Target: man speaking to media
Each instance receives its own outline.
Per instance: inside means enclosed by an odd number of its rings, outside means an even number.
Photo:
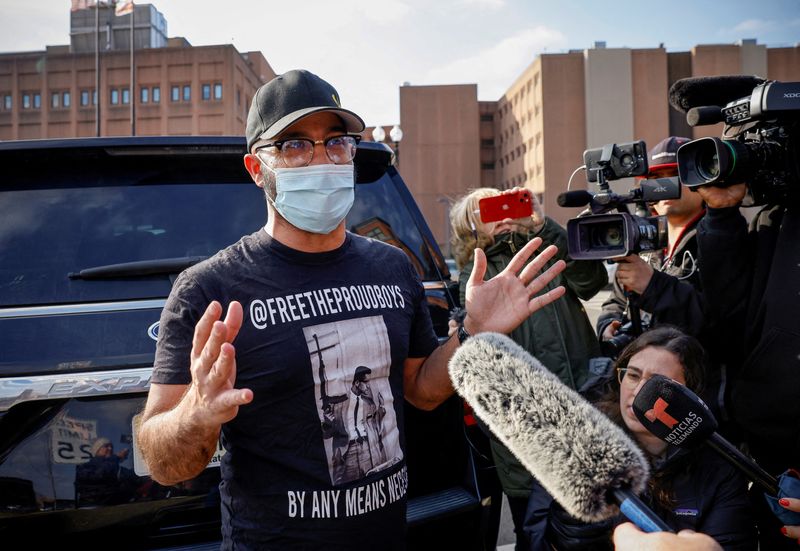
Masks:
[[[154,480],[170,485],[197,476],[207,464],[221,432],[226,453],[220,466],[224,549],[404,549],[407,481],[403,429],[403,400],[421,409],[433,409],[453,393],[446,363],[465,336],[485,331],[509,332],[532,313],[563,295],[564,287],[538,294],[565,266],[561,260],[539,276],[539,272],[556,251],[552,246],[525,264],[542,241],[535,238],[518,253],[505,271],[485,282],[486,258],[478,252],[466,295],[468,314],[459,333],[438,347],[421,284],[408,258],[398,248],[346,232],[345,219],[354,198],[353,160],[364,123],[356,114],[341,107],[337,90],[311,72],[296,70],[280,75],[256,91],[248,117],[246,166],[255,184],[264,190],[268,211],[267,226],[179,275],[163,312],[152,382],[138,438]],[[370,418],[363,417],[366,391],[355,394],[369,370]]]

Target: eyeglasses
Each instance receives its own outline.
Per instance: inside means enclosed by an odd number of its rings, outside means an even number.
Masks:
[[[630,388],[635,388],[645,379],[640,372],[631,370],[632,369],[625,367],[627,368],[616,368],[618,381],[621,386],[624,384]]]
[[[308,166],[313,157],[316,144],[323,144],[328,158],[333,164],[346,164],[352,161],[355,157],[357,146],[362,137],[355,135],[339,135],[316,141],[306,138],[294,138],[276,141],[256,148],[256,154],[264,149],[269,158],[269,164],[274,164],[275,160],[280,158],[286,167],[293,168]]]

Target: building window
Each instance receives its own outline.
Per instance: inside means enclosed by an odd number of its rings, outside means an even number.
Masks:
[[[12,108],[12,97],[10,94],[6,94],[5,96],[4,94],[4,99],[3,106],[5,110],[11,110]]]
[[[65,108],[69,108],[71,105],[71,93],[68,91],[66,91],[62,93],[62,106]]]
[[[39,93],[34,93],[33,96],[33,108],[36,109],[40,109],[41,107],[41,94]]]
[[[485,122],[492,122],[493,120],[493,118],[492,114],[482,114],[480,117],[480,121]]]
[[[211,85],[209,84],[202,84],[201,91],[201,98],[203,101],[207,101],[211,99]]]
[[[241,91],[237,86],[236,93],[236,104],[238,108],[241,104]]]
[[[80,93],[80,105],[83,106],[88,106],[89,102],[89,91],[87,90],[82,90]]]
[[[130,93],[128,88],[123,88],[122,91],[122,103],[125,104],[129,104],[130,102]]]
[[[172,86],[171,89],[171,100],[172,102],[176,102],[180,101],[180,87],[178,86]]]
[[[110,94],[110,104],[115,105],[119,104],[119,90],[117,89],[111,89]]]
[[[182,100],[185,102],[190,102],[191,100],[191,86],[189,85],[184,85],[183,88],[182,96]]]
[[[92,103],[93,105],[97,105],[97,91],[98,90],[94,89],[92,91]]]
[[[222,84],[220,83],[215,83],[214,86],[214,99],[217,100],[222,100]]]
[[[149,102],[149,89],[146,87],[142,87],[140,90],[140,103],[145,104]]]
[[[160,87],[155,85],[152,89],[152,102],[155,103],[160,103]]]
[[[493,147],[494,145],[494,140],[492,139],[482,139],[481,142],[481,147]]]
[[[494,163],[481,163],[481,169],[484,170],[493,170],[494,168]]]
[[[51,108],[57,109],[60,105],[60,94],[57,92],[53,92],[51,95]]]

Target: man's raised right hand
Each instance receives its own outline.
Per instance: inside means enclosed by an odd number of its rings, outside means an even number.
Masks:
[[[203,416],[195,420],[201,424],[210,425],[220,425],[232,419],[237,415],[239,406],[252,402],[253,394],[250,389],[234,389],[236,374],[235,350],[232,343],[241,328],[243,317],[243,310],[241,304],[235,301],[231,302],[224,320],[220,320],[222,313],[222,307],[218,301],[212,301],[195,327],[191,356],[191,366],[192,382],[185,397],[189,400],[191,415]]]

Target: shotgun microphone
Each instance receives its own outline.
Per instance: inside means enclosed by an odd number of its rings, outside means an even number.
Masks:
[[[669,444],[679,447],[691,447],[706,443],[720,454],[736,468],[743,472],[748,479],[757,484],[769,495],[774,496],[778,495],[778,481],[716,432],[718,424],[710,409],[698,396],[685,386],[663,375],[653,375],[640,389],[632,405],[635,415],[646,429]]]
[[[580,207],[588,205],[592,200],[593,194],[586,190],[575,190],[560,193],[557,197],[557,204],[561,207]]]
[[[585,522],[594,522],[614,517],[620,510],[644,531],[670,531],[669,527],[635,495],[644,491],[649,475],[648,464],[641,450],[621,429],[574,391],[565,386],[556,376],[507,336],[495,333],[481,333],[467,340],[451,358],[448,368],[454,388],[472,407],[474,411],[567,512],[574,517]]]
[[[688,123],[691,127],[715,124],[724,121],[725,118],[720,107],[716,106],[702,106],[689,109],[686,115],[687,125]]]

